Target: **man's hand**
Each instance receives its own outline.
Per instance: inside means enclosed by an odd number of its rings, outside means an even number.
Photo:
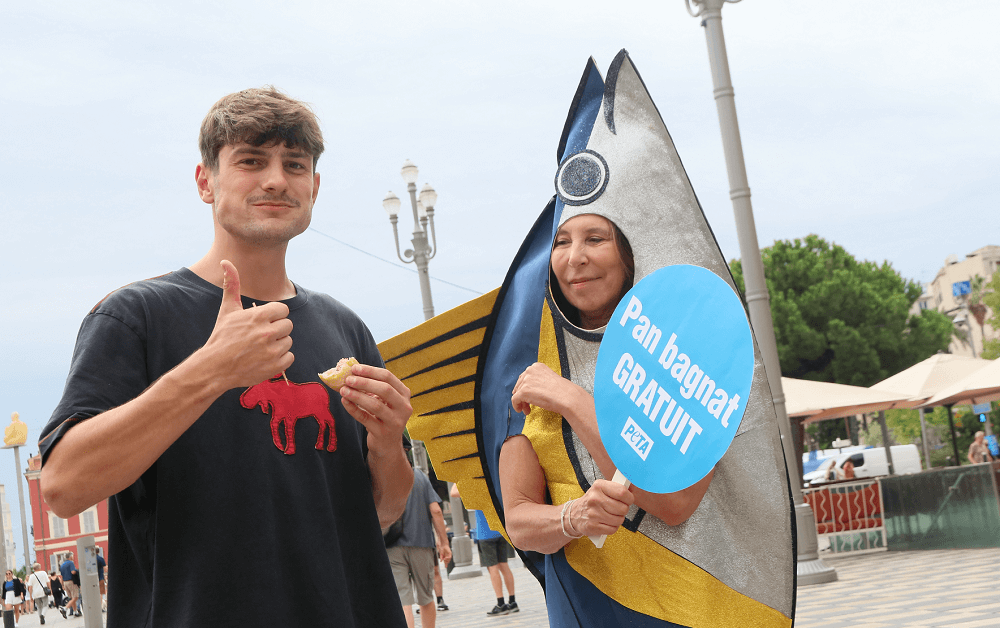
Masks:
[[[293,325],[287,317],[289,312],[288,307],[281,302],[272,302],[259,307],[244,309],[240,295],[240,281],[238,271],[231,262],[223,259],[223,298],[213,332],[202,350],[219,364],[218,377],[227,384],[227,389],[252,386],[278,375],[291,366],[295,358],[290,351],[292,340],[290,336]]]
[[[447,566],[450,561],[452,557],[452,551],[450,547],[447,543],[441,543],[440,540],[437,544],[437,549],[438,555],[442,565]]]
[[[339,391],[345,408],[355,419],[364,425],[368,432],[368,444],[369,452],[380,457],[402,448],[402,434],[412,413],[410,402],[410,390],[392,373],[385,369],[362,364],[352,366],[351,375],[346,378],[344,386]]]

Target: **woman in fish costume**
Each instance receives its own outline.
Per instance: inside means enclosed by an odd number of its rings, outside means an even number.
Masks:
[[[409,425],[410,436],[425,441],[438,477],[458,483],[466,507],[483,510],[492,528],[545,552],[521,551],[522,559],[544,586],[551,627],[630,626],[791,626],[794,613],[795,573],[793,511],[774,410],[760,354],[754,343],[753,378],[744,413],[729,450],[705,478],[679,494],[657,495],[633,490],[634,499],[606,483],[603,472],[615,469],[584,423],[579,435],[546,396],[559,397],[566,384],[545,378],[561,377],[591,394],[602,331],[564,299],[555,273],[561,237],[585,237],[575,231],[582,222],[615,226],[632,251],[634,283],[660,268],[683,263],[709,269],[736,290],[727,265],[702,212],[664,123],[625,50],[616,55],[605,82],[591,59],[574,98],[559,146],[556,194],[536,222],[517,255],[502,287],[379,345],[387,364],[411,389],[414,415]],[[504,504],[511,505],[512,470],[534,464],[523,448],[529,442],[545,483],[534,502],[542,518],[511,517],[517,532],[508,534]],[[599,550],[576,526],[594,532],[584,511],[596,489],[622,523]]]

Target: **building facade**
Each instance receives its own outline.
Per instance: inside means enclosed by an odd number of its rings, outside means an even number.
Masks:
[[[1000,246],[988,245],[968,254],[963,260],[954,255],[948,257],[932,282],[924,284],[924,292],[913,307],[913,314],[925,309],[932,309],[946,314],[954,321],[957,331],[965,337],[953,337],[949,349],[951,354],[979,357],[982,351],[984,339],[996,339],[1000,334],[987,323],[980,325],[969,302],[970,295],[962,292],[970,287],[963,282],[971,282],[978,274],[987,284],[1000,267]],[[994,314],[987,309],[985,319],[990,318]]]
[[[33,456],[28,459],[28,469],[25,474],[28,484],[30,498],[34,539],[35,560],[47,571],[52,572],[64,560],[70,551],[74,554],[74,562],[79,562],[76,556],[76,540],[85,536],[93,536],[101,554],[108,556],[108,505],[106,500],[69,519],[62,519],[52,512],[42,496],[40,487],[41,465],[41,456]]]
[[[5,487],[0,484],[0,517],[2,517],[3,534],[5,554],[7,563],[6,568],[13,570],[17,568],[16,545],[14,541],[11,513],[9,504],[6,498]]]

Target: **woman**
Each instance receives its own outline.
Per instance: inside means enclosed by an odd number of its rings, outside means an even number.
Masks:
[[[60,612],[64,618],[66,617],[65,598],[64,590],[62,584],[61,576],[58,571],[53,571],[49,573],[50,579],[50,583],[54,605]]]
[[[508,533],[517,548],[548,554],[558,551],[576,537],[612,534],[620,527],[632,503],[671,525],[681,524],[697,508],[711,480],[712,473],[688,489],[674,494],[652,494],[634,487],[630,490],[604,479],[597,479],[581,498],[570,501],[568,506],[547,504],[545,500],[546,485],[541,465],[528,437],[522,434],[508,438],[500,452],[500,473]],[[634,272],[630,245],[616,226],[604,217],[585,213],[569,220],[558,229],[551,254],[550,289],[557,308],[570,323],[585,331],[599,331],[607,324],[621,297],[631,288]],[[514,411],[526,414],[535,406],[560,415],[567,421],[604,478],[610,478],[616,471],[601,442],[595,415],[591,381],[575,383],[557,374],[545,364],[536,363],[523,372],[514,388],[512,403]]]
[[[7,570],[3,596],[5,610],[13,610],[15,614],[15,624],[19,621],[21,610],[21,604],[23,603],[26,591],[23,583],[20,579],[16,578],[11,570]]]

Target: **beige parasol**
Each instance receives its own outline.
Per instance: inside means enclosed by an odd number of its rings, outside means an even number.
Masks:
[[[921,428],[922,434],[924,429],[923,409],[931,404],[926,402],[943,390],[989,365],[990,361],[976,358],[939,353],[930,357],[887,379],[872,386],[872,389],[887,392],[896,392],[910,394],[916,406],[921,406]],[[954,403],[939,403],[932,405],[945,405],[947,412],[955,462],[960,461],[951,407]],[[926,459],[929,454],[926,448],[926,440],[924,440]]]
[[[782,378],[782,383],[786,398],[786,406],[790,417],[803,417],[806,423],[893,408],[908,407],[915,405],[908,394],[902,393],[873,390],[869,388],[824,382],[819,382],[787,378]]]
[[[991,361],[983,361],[988,364],[951,385],[941,390],[922,405],[926,407],[945,405],[976,404],[1000,399],[1000,359]]]
[[[871,389],[886,392],[908,394],[917,406],[934,396],[944,389],[990,364],[989,360],[949,354],[936,354],[872,386]]]

